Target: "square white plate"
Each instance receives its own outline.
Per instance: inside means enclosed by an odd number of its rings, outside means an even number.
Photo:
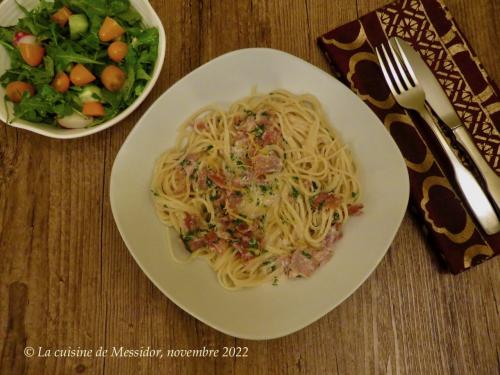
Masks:
[[[355,291],[373,271],[386,252],[402,220],[408,201],[409,185],[406,167],[397,146],[376,116],[362,101],[337,80],[318,68],[292,55],[272,49],[242,49],[220,56],[192,72],[168,89],[147,111],[131,132],[118,153],[111,173],[110,194],[112,211],[122,237],[135,260],[150,279],[167,297],[191,315],[212,327],[232,336],[251,339],[271,339],[292,333],[310,324],[330,311]],[[338,242],[333,258],[310,278],[284,281],[277,286],[268,285],[240,291],[227,291],[218,284],[215,274],[202,259],[184,265],[174,262],[167,248],[166,231],[156,215],[151,197],[150,188],[153,166],[160,154],[173,145],[178,126],[196,110],[205,105],[215,103],[226,105],[249,94],[254,84],[260,93],[282,88],[298,93],[312,93],[319,99],[331,122],[351,149],[359,169],[362,189],[362,200],[365,205],[364,215],[352,218],[345,226],[344,237]]]

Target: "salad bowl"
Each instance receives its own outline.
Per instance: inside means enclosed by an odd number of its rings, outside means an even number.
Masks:
[[[5,104],[0,104],[0,121],[17,128],[23,129],[52,138],[65,139],[77,138],[93,134],[108,128],[116,124],[125,118],[135,110],[144,100],[150,92],[158,78],[164,61],[165,53],[165,32],[161,21],[152,7],[147,0],[130,0],[130,5],[141,15],[144,26],[155,27],[158,29],[159,39],[158,52],[156,62],[150,79],[141,94],[136,98],[134,102],[114,117],[104,122],[94,126],[77,129],[68,129],[47,124],[30,122],[22,119],[12,119],[13,109],[13,104],[9,101],[5,100]],[[16,24],[18,20],[24,15],[22,9],[16,4],[16,0],[5,0],[0,3],[0,26],[10,26]],[[10,66],[10,59],[8,54],[4,47],[0,45],[0,77]],[[19,4],[29,10],[34,8],[39,2],[39,0],[20,0]],[[0,97],[3,101],[6,93],[4,87],[0,86]]]

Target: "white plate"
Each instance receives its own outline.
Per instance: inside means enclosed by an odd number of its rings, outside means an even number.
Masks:
[[[130,0],[131,5],[139,12],[145,25],[158,28],[159,36],[158,57],[153,71],[151,80],[147,83],[142,93],[130,106],[113,118],[101,124],[91,127],[79,129],[65,129],[53,126],[21,120],[17,120],[9,123],[10,126],[27,130],[52,138],[65,139],[77,138],[93,134],[108,128],[121,121],[134,111],[145,99],[152,89],[158,78],[165,58],[165,32],[161,21],[152,7],[147,0]],[[16,24],[18,19],[23,17],[23,13],[16,3],[16,0],[3,0],[0,5],[0,25],[4,26],[8,26]],[[10,59],[3,46],[0,46],[0,76],[10,67]],[[3,104],[3,100],[5,93],[5,89],[0,85],[0,120],[7,124],[7,110]],[[20,0],[19,3],[28,9],[34,8],[39,2],[39,0]],[[12,118],[13,108],[12,103],[8,101],[8,112]]]
[[[271,339],[292,333],[310,324],[330,311],[355,291],[371,273],[385,254],[402,220],[408,202],[409,186],[407,171],[401,154],[387,131],[372,111],[346,87],[326,73],[305,61],[286,53],[270,49],[243,49],[220,56],[192,72],[168,89],[147,111],[132,131],[118,153],[112,169],[110,188],[111,207],[119,230],[133,257],[152,282],[169,298],[188,313],[212,327],[232,336],[251,339]],[[196,110],[205,105],[215,103],[226,105],[250,93],[252,85],[257,85],[259,93],[281,88],[297,93],[313,93],[320,100],[331,122],[351,149],[359,168],[365,211],[362,216],[352,218],[345,226],[344,237],[338,242],[333,258],[310,278],[285,281],[278,286],[267,285],[242,291],[227,291],[218,284],[214,273],[202,259],[183,266],[172,260],[168,250],[164,227],[156,216],[150,192],[150,184],[154,162],[162,152],[173,145],[177,127]]]

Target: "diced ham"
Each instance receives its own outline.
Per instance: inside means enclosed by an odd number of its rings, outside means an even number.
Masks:
[[[202,131],[208,129],[208,127],[205,122],[201,121],[197,121],[194,125],[195,129],[199,131]]]
[[[218,237],[214,230],[210,231],[204,236],[204,240],[209,247],[218,241]]]
[[[219,254],[223,254],[228,248],[228,243],[227,241],[223,239],[219,239],[217,242],[212,244],[211,247],[215,252]]]
[[[308,256],[304,254],[307,253],[301,250],[296,250],[292,255],[290,260],[289,273],[288,277],[295,277],[299,276],[309,277],[319,266],[319,262],[315,259],[308,253],[310,255]]]
[[[261,115],[258,119],[257,121],[259,125],[263,125],[266,126],[271,124],[269,117]]]
[[[362,214],[363,204],[349,204],[347,208],[348,208],[348,214],[352,216],[358,216]]]
[[[243,198],[239,195],[233,193],[229,195],[226,200],[226,204],[229,208],[234,209],[241,203],[242,199]]]
[[[202,189],[206,189],[207,187],[207,181],[208,173],[206,168],[202,168],[198,173],[198,177],[197,181],[198,187]]]
[[[281,137],[281,132],[274,128],[265,131],[262,137],[262,145],[267,145],[276,144],[279,140]]]
[[[246,131],[246,132],[250,132],[252,131],[256,128],[257,124],[254,116],[249,116],[240,124],[239,128]]]
[[[199,238],[201,239],[194,239],[190,240],[187,244],[189,248],[191,251],[195,251],[207,245],[203,238]]]
[[[268,155],[258,155],[253,158],[254,169],[255,175],[260,176],[266,174],[280,171],[283,167],[281,159],[277,156],[273,154]]]
[[[332,252],[334,243],[342,237],[342,233],[340,227],[340,225],[333,225],[330,229],[328,233],[325,237],[323,241],[323,249]]]
[[[199,156],[198,154],[188,154],[190,155],[186,156],[185,161],[181,164],[187,176],[191,176],[196,167],[196,160],[198,160]]]
[[[324,249],[323,250],[315,251],[312,253],[313,259],[317,261],[319,265],[322,265],[328,262],[331,258],[333,254],[332,250]]]
[[[242,188],[248,186],[252,183],[252,179],[253,177],[251,173],[252,172],[245,172],[239,176],[235,176],[232,180],[231,183],[234,187],[238,188]]]

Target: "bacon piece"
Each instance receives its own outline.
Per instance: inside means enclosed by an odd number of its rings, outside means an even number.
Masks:
[[[362,214],[363,204],[362,204],[356,203],[358,204],[350,204],[347,206],[348,210],[348,214],[352,216],[358,216]]]
[[[194,216],[188,213],[185,213],[184,223],[188,231],[191,231],[197,228],[198,223],[197,222],[197,218]]]
[[[210,172],[208,175],[209,178],[218,186],[222,188],[225,188],[225,179],[220,173]]]
[[[315,198],[312,203],[312,209],[316,209],[320,207],[324,207],[330,209],[334,209],[338,207],[341,202],[341,198],[332,193],[327,193],[323,192],[318,194]]]
[[[259,176],[270,173],[275,172],[281,171],[282,167],[283,167],[281,159],[277,156],[273,154],[268,155],[258,155],[253,158],[254,169],[255,175]]]

